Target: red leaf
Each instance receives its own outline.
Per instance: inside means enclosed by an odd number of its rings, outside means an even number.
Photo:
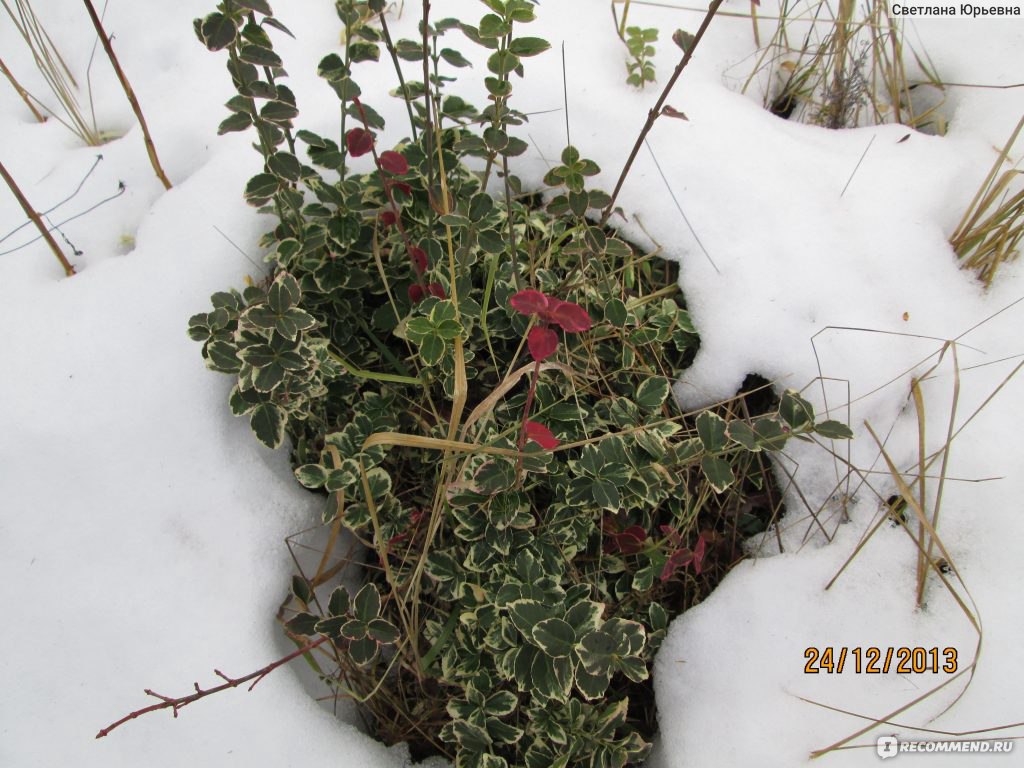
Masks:
[[[374,141],[374,136],[370,131],[357,127],[350,130],[346,135],[346,145],[350,154],[354,157],[358,157],[371,151]]]
[[[525,423],[525,432],[528,439],[534,441],[543,449],[548,450],[555,448],[561,443],[546,426],[537,422],[527,420]]]
[[[539,362],[554,353],[558,345],[558,338],[556,333],[547,327],[535,326],[529,333],[527,340],[529,350],[534,360]]]
[[[647,537],[647,533],[645,529],[638,525],[632,525],[627,528],[613,537],[617,548],[622,554],[629,555],[640,551],[643,547],[643,543]]]
[[[520,291],[510,298],[510,303],[513,309],[522,314],[526,315],[543,313],[547,308],[549,304],[549,298],[542,292],[530,289]]]
[[[417,304],[424,298],[425,294],[424,288],[421,285],[413,283],[408,288],[408,297],[413,304]]]
[[[433,296],[442,300],[446,299],[446,294],[442,284],[434,282],[436,283],[430,283],[427,287],[427,291]]]
[[[690,563],[695,555],[687,549],[681,549],[673,553],[667,560],[660,575],[660,580],[667,581],[676,571]]]
[[[550,301],[548,310],[545,314],[549,320],[557,324],[566,332],[580,332],[589,330],[592,325],[591,318],[584,308],[575,303],[555,299]]]
[[[384,210],[379,214],[378,219],[383,226],[388,227],[394,225],[397,220],[397,216],[395,212],[391,210]]]
[[[418,273],[426,271],[428,264],[428,259],[424,250],[413,245],[409,250],[409,254]]]
[[[411,186],[405,182],[398,181],[393,184],[395,189],[400,190],[407,196],[411,196],[412,190]]]
[[[693,554],[693,561],[694,571],[697,575],[701,574],[703,567],[703,560],[706,549],[706,540],[703,534],[700,534]]]
[[[388,150],[381,153],[379,157],[380,167],[394,175],[402,175],[408,172],[409,167],[405,158],[397,152]]]

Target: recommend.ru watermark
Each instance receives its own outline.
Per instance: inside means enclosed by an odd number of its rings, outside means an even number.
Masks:
[[[876,749],[879,756],[883,759],[895,757],[902,753],[976,753],[1004,754],[1013,751],[1014,740],[967,740],[945,741],[904,740],[893,736],[883,736],[878,738]]]

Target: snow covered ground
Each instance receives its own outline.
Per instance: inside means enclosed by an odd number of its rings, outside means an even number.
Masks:
[[[0,243],[0,360],[0,599],[6,607],[0,634],[0,766],[401,766],[405,751],[384,748],[317,705],[292,671],[278,671],[249,694],[230,691],[187,708],[174,723],[166,712],[141,719],[96,742],[95,731],[147,702],[143,687],[174,696],[215,680],[212,669],[243,675],[287,651],[273,617],[291,576],[285,537],[313,524],[319,505],[291,479],[285,455],[264,450],[225,407],[229,381],[206,370],[184,327],[212,293],[262,273],[257,240],[269,223],[244,204],[240,190],[260,164],[245,135],[215,136],[231,87],[220,55],[207,54],[192,35],[191,20],[213,9],[207,0],[155,4],[111,1],[105,24],[141,102],[173,189],[165,192],[148,165],[139,129],[101,51],[91,70],[98,125],[125,136],[97,149],[82,146],[54,120],[39,126],[10,87],[0,87],[0,158],[39,210],[77,194],[49,215],[59,223],[125,188],[122,194],[60,228],[77,250],[78,275],[67,280],[42,241],[8,252],[36,235],[29,225]],[[960,386],[955,425],[962,425],[1020,362],[1024,274],[1010,265],[987,294],[957,266],[946,240],[1024,108],[1021,89],[952,88],[948,98],[949,135],[938,139],[895,126],[835,131],[783,122],[737,91],[736,81],[750,71],[753,44],[749,20],[720,17],[668,101],[690,120],[660,120],[649,143],[710,260],[685,226],[648,153],[642,153],[619,202],[682,268],[682,282],[704,345],[678,393],[691,406],[730,395],[749,372],[802,389],[821,374],[848,382],[852,409],[834,412],[856,428],[850,460],[866,474],[844,485],[833,459],[820,449],[793,450],[799,486],[833,542],[825,546],[796,493],[782,535],[786,553],[739,565],[707,601],[674,622],[655,671],[663,735],[650,764],[664,767],[795,766],[867,724],[908,704],[944,678],[941,674],[804,674],[805,648],[956,647],[961,670],[972,662],[979,634],[933,576],[926,609],[914,610],[914,545],[903,532],[884,523],[831,588],[824,590],[879,514],[879,499],[896,491],[864,422],[882,436],[897,467],[910,469],[917,460],[917,430],[909,380],[932,365],[944,339],[959,338],[957,377],[950,349],[924,390],[929,451],[944,443],[954,388]],[[1013,378],[953,441],[938,530],[966,586],[984,635],[976,672],[900,715],[820,760],[824,765],[874,765],[876,737],[940,738],[911,726],[959,733],[1024,721],[1024,612],[1017,588],[1024,575],[1020,419],[1024,379]],[[626,87],[624,57],[606,2],[544,2],[529,33],[549,38],[555,49],[527,63],[526,87],[516,86],[516,107],[525,111],[558,110],[562,106],[560,44],[564,38],[572,142],[605,171],[595,182],[610,189],[657,92]],[[907,35],[922,43],[946,81],[1009,86],[1024,72],[1024,20],[960,18],[910,20]],[[294,0],[274,7],[299,40],[276,39],[301,110],[298,125],[331,135],[337,130],[335,97],[315,75],[316,61],[338,46],[339,25],[328,0]],[[39,0],[33,5],[77,76],[84,76],[94,39],[83,7]],[[662,30],[656,61],[662,82],[675,62],[672,29],[696,29],[702,13],[633,4],[630,21]],[[526,128],[534,143],[517,172],[535,183],[566,142],[564,114],[538,114]],[[388,139],[399,141],[404,123],[388,66],[358,72],[366,99],[389,118]],[[28,53],[5,17],[0,32],[4,62],[30,90],[44,95]],[[1009,755],[899,755],[898,764],[1023,765],[1024,746]],[[25,220],[13,196],[0,190],[0,238]],[[433,12],[476,20],[486,9],[471,0],[443,0]],[[455,91],[479,104],[483,67],[463,71]],[[831,380],[825,387],[832,408],[846,405],[846,384]],[[416,10],[408,3],[393,32],[412,35]],[[1020,727],[983,735],[1004,739],[1024,735]],[[821,385],[805,392],[823,410]],[[725,9],[744,13],[750,4],[728,0]]]

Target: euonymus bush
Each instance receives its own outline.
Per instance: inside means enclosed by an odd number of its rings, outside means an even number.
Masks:
[[[324,521],[336,535],[343,526],[362,545],[360,589],[317,593],[325,579],[296,577],[288,633],[320,652],[308,658],[338,693],[362,702],[379,737],[450,755],[459,766],[624,766],[645,757],[654,717],[649,681],[651,663],[671,618],[705,593],[711,572],[721,572],[734,559],[738,538],[763,528],[773,505],[771,474],[763,455],[809,433],[845,438],[848,430],[834,422],[816,423],[811,405],[792,390],[753,415],[743,399],[695,414],[680,413],[670,387],[699,343],[669,263],[631,247],[594,214],[613,200],[586,183],[600,169],[570,145],[545,178],[548,190],[525,195],[508,164],[527,147],[515,130],[526,118],[510,105],[531,58],[550,46],[520,31],[534,19],[535,6],[524,0],[485,0],[479,22],[422,19],[420,40],[391,40],[381,0],[337,2],[345,46],[320,62],[319,73],[342,105],[339,141],[293,127],[298,113],[269,33],[289,33],[264,0],[225,0],[194,28],[209,50],[223,50],[236,92],[219,132],[252,130],[264,167],[245,185],[246,200],[278,218],[264,239],[273,273],[261,284],[212,296],[213,310],[193,317],[188,326],[209,367],[234,378],[229,408],[249,420],[257,438],[271,448],[288,442],[299,483],[328,495]],[[392,59],[409,120],[405,134],[386,125],[356,82],[357,65]],[[488,49],[484,109],[444,92],[455,71],[470,63],[454,46],[468,42]],[[352,158],[372,156],[372,172],[352,171]],[[422,71],[421,80],[406,78],[402,59]]]

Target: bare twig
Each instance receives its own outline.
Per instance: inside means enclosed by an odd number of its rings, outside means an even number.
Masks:
[[[91,0],[83,0],[103,47],[122,86],[142,129],[145,145],[150,161],[157,176],[166,188],[171,189],[172,185],[161,167],[147,124],[138,101],[132,88],[116,57],[109,39],[104,30],[100,19],[93,5]]]
[[[299,648],[293,652],[262,668],[240,678],[232,678],[215,669],[214,674],[225,681],[223,684],[206,689],[201,689],[198,683],[194,683],[194,693],[176,698],[164,696],[149,689],[144,691],[147,695],[159,699],[159,703],[134,711],[99,731],[95,738],[103,738],[120,725],[148,713],[170,708],[176,718],[180,709],[205,697],[253,681],[248,690],[250,691],[266,676],[279,667],[309,652],[329,640],[329,636],[323,635],[317,639]]]
[[[13,87],[28,107],[37,121],[41,123],[46,121],[46,117],[40,113],[31,100],[30,96],[27,92],[14,77],[4,63],[0,58],[0,70],[7,78]]]
[[[693,54],[719,8],[724,0],[712,0],[707,12],[698,30],[689,44],[653,108],[649,111],[647,120],[640,132],[620,175],[613,191],[609,202],[603,211],[600,222],[602,226],[606,224],[613,210],[618,195],[636,157],[654,123],[661,114],[666,100],[674,85],[685,68],[689,63]]]
[[[4,166],[0,161],[0,174],[15,196],[26,214],[33,222],[63,267],[67,276],[72,276],[76,273],[74,268],[66,258],[60,247],[54,239],[36,211],[32,207]]]

